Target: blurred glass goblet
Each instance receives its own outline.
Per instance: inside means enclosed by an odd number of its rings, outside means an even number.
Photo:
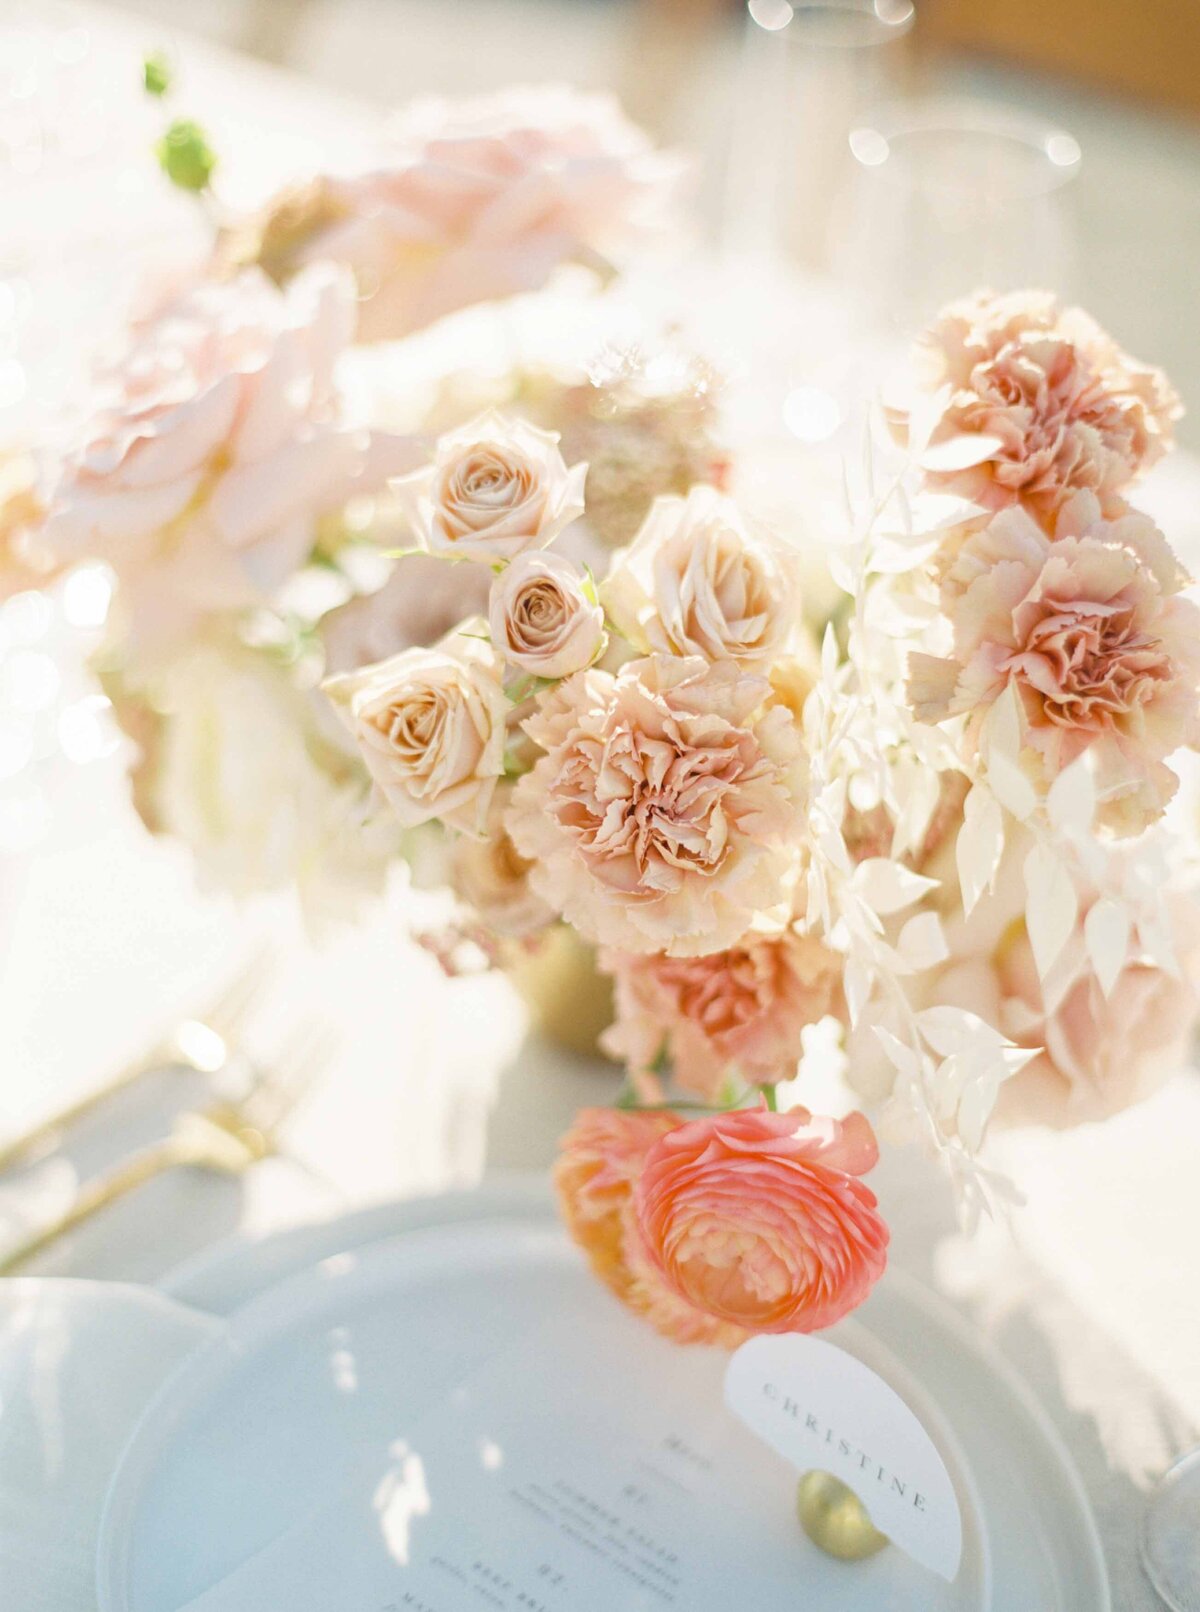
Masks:
[[[1150,1501],[1143,1520],[1141,1551],[1143,1565],[1157,1593],[1171,1612],[1200,1612],[1200,1450],[1200,1446],[1185,1455],[1168,1470]]]
[[[929,99],[888,107],[859,122],[848,137],[856,171],[840,202],[838,273],[861,311],[884,339],[907,338],[931,319],[943,304],[985,286],[1001,292],[1028,285],[1069,292],[1072,269],[1072,237],[1062,193],[1081,165],[1080,146],[1069,133],[1027,115],[976,101]]]
[[[828,268],[830,211],[852,165],[846,137],[863,110],[895,91],[904,53],[900,47],[913,22],[914,0],[750,0],[737,86],[724,219],[727,245],[740,256],[780,257],[814,271]]]

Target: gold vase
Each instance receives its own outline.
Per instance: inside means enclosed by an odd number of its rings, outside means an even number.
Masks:
[[[515,951],[506,962],[506,972],[529,1009],[536,1029],[551,1042],[580,1057],[605,1057],[599,1045],[599,1036],[614,1020],[612,981],[597,970],[595,949],[582,941],[568,925],[559,924],[545,932],[533,949]]]

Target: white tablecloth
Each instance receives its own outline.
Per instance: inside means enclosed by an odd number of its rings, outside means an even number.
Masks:
[[[208,993],[265,936],[276,951],[275,987],[256,1019],[257,1046],[268,1055],[309,1023],[331,1023],[341,1036],[337,1059],[288,1130],[289,1158],[238,1182],[179,1180],[161,1189],[152,1215],[129,1206],[100,1228],[56,1251],[44,1269],[150,1281],[209,1236],[268,1227],[337,1205],[470,1183],[486,1168],[544,1168],[574,1108],[612,1092],[611,1071],[569,1064],[536,1043],[522,1045],[523,1015],[504,981],[494,976],[447,983],[431,959],[404,938],[402,891],[365,926],[316,954],[301,939],[288,901],[260,901],[244,911],[198,893],[181,849],[152,842],[134,821],[115,759],[60,779],[51,834],[34,855],[4,864],[0,922],[7,949],[0,989],[0,1138],[81,1092]],[[1149,1612],[1157,1603],[1136,1562],[1136,1530],[1146,1484],[1200,1429],[1200,1169],[1200,1082],[1184,1076],[1134,1113],[1066,1136],[1015,1135],[1005,1139],[1000,1160],[1023,1184],[1029,1207],[967,1244],[956,1232],[947,1194],[916,1158],[892,1157],[881,1169],[881,1195],[895,1234],[896,1262],[937,1285],[992,1332],[1053,1414],[1084,1475],[1106,1542],[1119,1612]],[[202,52],[190,76],[226,127],[269,124],[276,167],[299,167],[321,141],[354,142],[354,115],[290,81]],[[1182,549],[1200,552],[1200,469],[1183,457],[1154,475],[1145,498]],[[109,1129],[39,1183],[47,1203],[132,1135]],[[131,35],[89,14],[100,47],[136,62]],[[46,1596],[44,1612],[75,1612],[75,1603]],[[112,161],[141,160],[114,149]]]

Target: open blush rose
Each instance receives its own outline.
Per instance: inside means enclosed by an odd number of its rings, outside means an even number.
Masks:
[[[584,580],[572,562],[555,553],[529,552],[520,555],[495,578],[490,594],[489,625],[493,644],[510,664],[541,678],[557,679],[586,668],[602,653],[605,642],[604,611],[585,591]]]
[[[602,953],[599,966],[614,977],[617,1019],[602,1041],[606,1051],[625,1061],[635,1082],[646,1084],[664,1052],[679,1086],[703,1099],[714,1100],[732,1075],[750,1084],[772,1084],[794,1077],[801,1054],[803,1029],[837,1010],[841,1000],[842,959],[815,937],[787,929],[776,935],[748,935],[731,949],[693,958]]]
[[[594,669],[572,676],[542,697],[524,730],[544,752],[515,788],[507,826],[519,851],[533,863],[533,886],[588,940],[624,951],[689,956],[723,949],[740,939],[755,921],[788,901],[795,876],[806,794],[805,756],[795,722],[785,708],[763,706],[770,685],[725,663],[713,667],[697,659],[651,658],[626,664],[617,675]]]
[[[568,470],[558,449],[558,435],[489,411],[467,425],[439,439],[432,465],[393,483],[421,545],[435,555],[494,564],[511,560],[526,549],[547,547],[583,510],[586,465],[578,464]]]
[[[1130,359],[1080,308],[1063,308],[1048,292],[1024,291],[1001,296],[985,292],[949,306],[916,345],[915,364],[920,384],[931,394],[945,388],[948,395],[921,462],[927,483],[994,509],[1020,501],[1051,529],[1062,501],[1076,490],[1093,491],[1109,514],[1119,506],[1121,493],[1171,445],[1172,424],[1183,411],[1163,372]],[[893,418],[903,432],[907,412],[901,404]]]
[[[767,669],[784,647],[801,613],[793,569],[783,550],[766,537],[750,534],[734,502],[711,487],[697,486],[684,498],[657,498],[632,544],[616,556],[603,588],[604,602],[615,625],[642,651],[733,661],[748,669]]]
[[[866,1116],[854,1112],[842,1121],[814,1116],[802,1108],[776,1114],[763,1107],[707,1116],[668,1132],[647,1153],[634,1193],[634,1217],[644,1256],[668,1289],[687,1304],[722,1323],[753,1333],[807,1332],[830,1326],[862,1302],[885,1269],[888,1234],[874,1195],[859,1178],[877,1163],[878,1147]]]
[[[1092,495],[1077,495],[1063,508],[1059,534],[1053,541],[1021,510],[1006,511],[966,541],[942,594],[954,635],[952,658],[913,654],[909,661],[909,698],[918,717],[929,722],[966,714],[966,744],[977,751],[988,711],[1009,686],[1016,691],[1021,715],[1022,760],[1036,785],[1045,788],[1085,750],[1093,758],[1102,821],[1118,832],[1136,832],[1160,816],[1178,781],[1163,758],[1200,738],[1200,610],[1176,592],[1182,576],[1163,538],[1147,517],[1132,513],[1106,521]]]
[[[338,508],[356,491],[372,491],[388,473],[409,468],[415,455],[411,445],[370,441],[347,421],[334,371],[353,330],[353,292],[348,276],[327,266],[310,269],[282,293],[256,270],[224,282],[193,286],[134,327],[122,355],[98,379],[96,409],[61,463],[49,495],[44,545],[60,564],[91,556],[105,559],[117,571],[119,609],[138,647],[167,649],[206,616],[263,604],[309,558],[321,512]]]
[[[561,262],[609,259],[663,227],[685,168],[679,157],[656,151],[646,135],[626,119],[613,99],[560,86],[526,86],[467,101],[420,100],[392,127],[387,145],[371,168],[322,178],[280,197],[260,215],[225,234],[217,254],[223,263],[255,259],[277,278],[286,279],[305,263],[332,259],[353,269],[361,295],[361,340],[394,340],[468,305],[539,289]]]
[[[404,827],[415,827],[434,819],[468,833],[481,833],[497,783],[503,773],[508,718],[511,707],[499,680],[499,667],[489,647],[471,636],[451,636],[434,649],[411,648],[379,663],[327,679],[322,686],[355,739],[371,777]]]

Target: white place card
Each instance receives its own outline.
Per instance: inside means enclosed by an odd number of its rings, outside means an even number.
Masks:
[[[929,1433],[902,1397],[861,1360],[823,1339],[805,1334],[754,1337],[737,1350],[730,1362],[725,1383],[726,1403],[744,1423],[802,1472],[815,1469],[831,1473],[851,1488],[863,1503],[876,1527],[909,1555],[950,1582],[956,1577],[962,1553],[962,1519],[952,1479]]]
[[[340,1474],[325,1502],[188,1604],[186,1612],[262,1612],[267,1606],[305,1612],[517,1612],[719,1612],[745,1603],[759,1612],[794,1612],[797,1606],[931,1612],[966,1604],[905,1555],[890,1550],[852,1570],[826,1557],[805,1537],[795,1515],[795,1476],[726,1408],[720,1391],[729,1356],[717,1351],[676,1348],[637,1326],[614,1304],[598,1326],[542,1328],[517,1350],[505,1350],[414,1419],[380,1427],[376,1450],[364,1453],[353,1475]]]

